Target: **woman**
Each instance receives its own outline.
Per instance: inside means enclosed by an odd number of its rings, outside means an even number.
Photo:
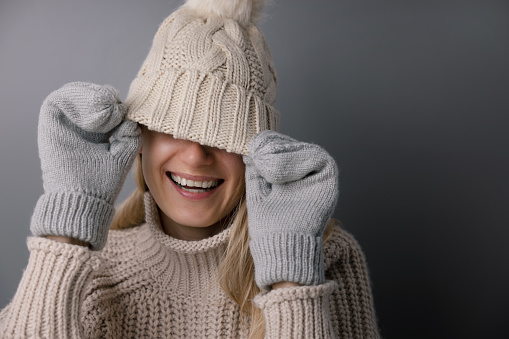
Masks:
[[[29,239],[30,260],[14,299],[0,315],[1,337],[98,338],[150,337],[245,338],[378,338],[369,283],[363,255],[354,239],[330,220],[338,195],[337,168],[333,159],[320,147],[296,141],[277,132],[278,112],[273,108],[277,80],[268,47],[255,22],[264,3],[255,1],[189,1],[164,21],[155,36],[151,51],[131,86],[125,107],[112,87],[83,83],[71,83],[49,95],[42,107],[39,124],[39,146],[45,191],[37,203],[30,226],[35,237]],[[114,216],[114,204],[130,166],[136,160],[137,189]]]

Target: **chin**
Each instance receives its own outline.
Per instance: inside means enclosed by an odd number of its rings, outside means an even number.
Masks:
[[[177,223],[183,226],[195,228],[206,228],[212,226],[218,222],[218,219],[217,221],[201,220],[197,220],[189,221],[189,219],[186,219],[182,220],[173,220]]]
[[[165,215],[172,221],[177,224],[188,227],[200,228],[204,228],[209,227],[214,225],[222,219],[219,217],[209,216],[211,217],[204,216],[204,214],[198,211],[191,211],[188,213],[169,213]]]

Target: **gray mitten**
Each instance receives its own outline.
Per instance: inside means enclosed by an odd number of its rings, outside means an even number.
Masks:
[[[261,288],[266,289],[274,283],[282,281],[289,281],[307,285],[316,285],[324,282],[324,271],[322,241],[323,233],[336,205],[338,194],[338,171],[334,159],[323,149],[316,145],[297,141],[285,135],[272,131],[264,131],[254,136],[249,145],[249,156],[243,156],[246,167],[246,184],[250,249],[255,265],[255,281]]]
[[[38,130],[38,142],[42,171],[44,193],[38,200],[31,222],[31,230],[34,235],[39,236],[53,235],[70,237],[90,243],[92,250],[102,249],[106,243],[108,230],[114,214],[114,204],[129,170],[135,158],[141,142],[141,131],[135,122],[124,120],[126,109],[118,98],[118,93],[113,87],[80,82],[66,84],[49,95],[41,107]]]

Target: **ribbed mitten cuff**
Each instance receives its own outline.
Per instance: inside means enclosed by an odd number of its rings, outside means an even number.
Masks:
[[[31,222],[31,231],[36,236],[44,236],[51,235],[71,237],[86,242],[90,243],[92,250],[101,250],[106,244],[108,230],[114,214],[114,206],[103,199],[87,195],[81,192],[51,192],[41,196],[37,202]]]
[[[270,233],[260,236],[252,237],[250,243],[250,250],[254,261],[255,269],[255,280],[259,287],[267,291],[274,282],[286,281],[299,283],[303,285],[317,285],[324,282],[323,246],[322,238],[306,234],[292,233]]]

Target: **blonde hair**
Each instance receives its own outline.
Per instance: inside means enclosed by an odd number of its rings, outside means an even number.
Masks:
[[[262,311],[254,305],[253,300],[255,296],[261,292],[260,288],[256,285],[254,277],[254,263],[249,250],[249,240],[246,199],[243,193],[233,214],[228,245],[225,255],[220,265],[218,274],[220,286],[233,301],[239,305],[241,312],[241,320],[245,316],[251,319],[249,334],[249,339],[262,339],[265,334],[265,319]],[[144,194],[148,189],[145,183],[141,163],[141,154],[137,157],[134,167],[134,177],[137,187],[133,193],[119,206],[112,222],[111,229],[125,229],[145,223]],[[336,221],[332,218],[326,228],[323,239],[324,243],[330,238]],[[245,190],[244,185],[240,187]]]

